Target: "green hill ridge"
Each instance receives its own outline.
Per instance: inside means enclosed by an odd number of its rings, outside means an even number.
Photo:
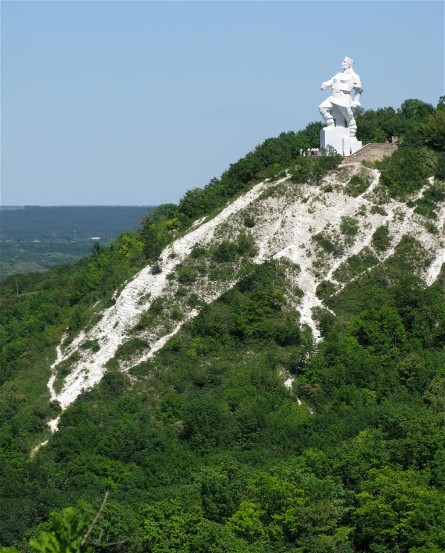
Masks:
[[[161,205],[147,218],[140,232],[127,234],[71,268],[57,267],[44,274],[22,275],[2,281],[1,309],[2,335],[0,409],[2,455],[0,545],[26,551],[233,552],[437,552],[445,549],[445,428],[445,329],[444,244],[445,204],[444,99],[435,108],[418,100],[408,100],[397,110],[386,108],[358,116],[359,138],[366,143],[398,135],[398,151],[375,163],[344,160],[338,156],[299,157],[299,149],[315,146],[320,125],[312,122],[305,130],[269,139],[204,188],[188,191],[178,205]]]

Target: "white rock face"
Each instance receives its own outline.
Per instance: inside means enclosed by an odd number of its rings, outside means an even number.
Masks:
[[[130,330],[155,299],[162,296],[173,298],[172,283],[167,277],[188,259],[194,245],[208,247],[224,238],[235,239],[243,228],[254,237],[258,252],[253,262],[259,264],[270,259],[285,259],[289,262],[289,304],[298,310],[302,324],[310,328],[316,341],[320,338],[313,310],[318,307],[326,308],[316,294],[317,286],[328,279],[339,290],[348,283],[335,280],[336,272],[348,258],[371,246],[374,231],[382,225],[387,225],[391,241],[390,248],[378,255],[381,262],[393,255],[396,246],[405,235],[410,235],[420,242],[431,259],[422,276],[429,286],[438,276],[445,259],[443,231],[436,234],[428,233],[424,226],[424,219],[403,203],[393,200],[374,210],[374,192],[379,180],[379,171],[366,169],[357,163],[346,166],[339,172],[325,178],[325,193],[320,187],[293,184],[287,177],[277,181],[260,183],[230,204],[211,220],[196,222],[191,231],[168,246],[161,255],[162,272],[154,275],[148,265],[127,283],[116,299],[115,305],[103,311],[98,323],[89,330],[81,333],[66,347],[61,344],[57,349],[57,357],[51,368],[52,375],[48,383],[51,399],[58,402],[64,411],[84,391],[96,385],[105,374],[107,362],[114,357],[119,346],[131,338]],[[124,371],[153,356],[184,324],[198,313],[196,309],[184,307],[183,317],[173,327],[149,331],[144,336],[150,347],[120,368]],[[234,272],[234,278],[215,283],[203,276],[194,286],[194,290],[205,303],[212,302],[235,284],[238,277]],[[345,194],[344,187],[352,175],[359,172],[367,175],[371,184],[365,193],[355,198]],[[321,233],[328,235],[332,241],[342,245],[335,257],[322,252],[313,237]],[[57,392],[55,386],[57,367],[76,353],[70,372]],[[356,221],[357,231],[353,239],[347,240],[341,230],[344,216]],[[96,353],[81,347],[87,341],[95,340],[99,348]],[[441,208],[436,225],[442,230],[445,222],[445,205]],[[252,217],[256,224],[247,230],[243,222],[247,216]],[[52,431],[57,430],[58,419],[49,422]],[[301,299],[294,293],[297,287],[302,293]]]

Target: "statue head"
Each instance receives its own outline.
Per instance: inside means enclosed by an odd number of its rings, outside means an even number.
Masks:
[[[346,56],[345,57],[342,63],[342,68],[347,69],[345,68],[350,68],[352,67],[354,62],[353,61],[352,59]]]

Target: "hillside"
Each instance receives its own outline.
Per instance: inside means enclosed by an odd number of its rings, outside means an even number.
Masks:
[[[332,156],[301,158],[295,152],[315,139],[318,124],[268,140],[203,189],[190,190],[177,206],[161,206],[146,220],[140,233],[128,234],[71,269],[4,281],[2,291],[3,352],[0,400],[2,461],[0,544],[31,551],[276,552],[437,552],[445,549],[445,441],[443,396],[445,392],[445,198],[444,149],[434,123],[444,116],[443,102],[436,108],[411,99],[397,111],[387,132],[402,137],[399,149],[376,164]],[[361,115],[363,138],[376,136],[390,108]]]
[[[315,318],[317,311],[328,307],[319,297],[335,294],[366,272],[394,255],[395,249],[409,243],[419,252],[419,262],[416,272],[428,286],[435,282],[445,260],[443,233],[428,231],[428,220],[415,212],[416,203],[429,189],[428,184],[412,198],[412,207],[393,199],[382,203],[379,170],[348,163],[339,166],[339,171],[325,179],[316,191],[312,184],[295,185],[289,176],[260,183],[232,203],[209,221],[196,221],[194,229],[175,241],[163,251],[158,264],[161,271],[154,274],[150,265],[143,269],[117,294],[115,304],[104,311],[98,323],[58,350],[59,355],[52,367],[54,372],[48,384],[52,399],[66,409],[82,391],[96,385],[105,373],[107,362],[115,358],[117,352],[125,349],[127,359],[119,361],[121,368],[126,371],[150,358],[188,321],[199,313],[190,296],[196,297],[195,303],[211,303],[235,285],[254,265],[273,260],[290,261],[286,265],[285,302],[298,312],[301,326],[307,325],[316,341],[321,337]],[[151,306],[162,303],[177,313],[176,321],[165,317],[164,309],[148,317]],[[443,229],[445,221],[445,201],[437,205],[436,229]],[[357,196],[348,194],[350,183],[360,182],[366,190]],[[69,375],[62,381],[58,369],[61,365]],[[96,352],[85,346],[94,342]],[[379,232],[383,238],[379,244]],[[58,381],[58,390],[53,386]]]

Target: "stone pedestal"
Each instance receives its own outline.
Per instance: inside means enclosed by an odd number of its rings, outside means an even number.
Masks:
[[[355,153],[362,148],[362,142],[357,140],[355,137],[350,137],[348,128],[341,126],[324,127],[320,132],[320,148],[326,148],[329,146],[333,147],[337,152],[339,154],[343,156],[348,156]]]

